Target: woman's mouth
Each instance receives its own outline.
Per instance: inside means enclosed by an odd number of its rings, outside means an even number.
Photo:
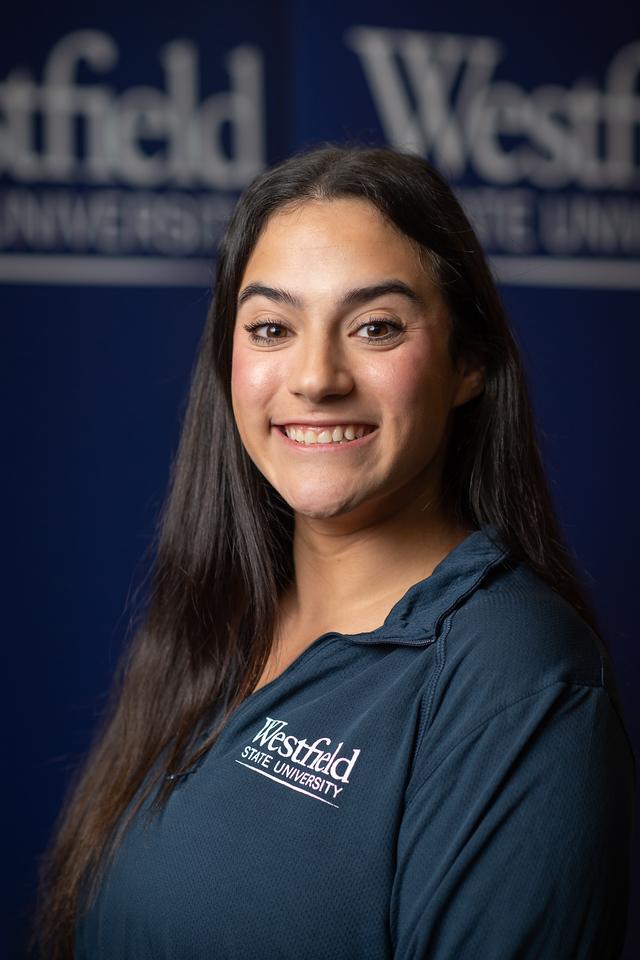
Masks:
[[[353,423],[349,424],[321,425],[314,427],[307,424],[286,423],[278,426],[280,433],[294,444],[303,447],[343,447],[347,445],[354,444],[373,433],[377,428],[370,424]]]

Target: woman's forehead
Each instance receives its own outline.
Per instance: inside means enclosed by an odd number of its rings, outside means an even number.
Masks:
[[[278,210],[267,221],[247,262],[239,291],[248,283],[258,281],[301,282],[312,285],[332,282],[345,288],[362,283],[374,283],[381,277],[397,276],[408,282],[433,285],[419,255],[416,244],[403,234],[371,202],[351,197],[326,200],[311,200]]]
[[[354,196],[326,198],[312,198],[288,203],[278,208],[267,218],[258,238],[258,243],[267,236],[287,234],[297,230],[330,229],[337,227],[347,234],[353,234],[358,228],[390,235],[395,234],[400,238],[409,241],[394,224],[369,200]]]

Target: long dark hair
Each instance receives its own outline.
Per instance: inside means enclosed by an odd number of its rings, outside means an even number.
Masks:
[[[73,933],[80,893],[91,889],[132,814],[153,791],[155,809],[162,807],[179,777],[212,745],[229,714],[252,691],[266,664],[277,616],[278,596],[292,578],[292,512],[250,461],[239,440],[230,403],[231,349],[238,289],[246,264],[266,221],[278,209],[312,199],[359,198],[368,201],[416,245],[451,310],[450,354],[454,360],[471,353],[485,365],[487,383],[481,395],[455,410],[443,478],[444,493],[455,517],[473,529],[492,525],[515,559],[523,560],[572,605],[596,631],[596,620],[581,590],[556,520],[544,475],[520,358],[493,280],[475,234],[447,183],[420,158],[388,149],[328,145],[293,157],[259,176],[241,197],[220,249],[214,295],[196,363],[184,425],[159,530],[157,549],[146,611],[120,667],[108,716],[62,814],[55,841],[45,863],[38,937],[45,955],[57,958],[73,956]]]

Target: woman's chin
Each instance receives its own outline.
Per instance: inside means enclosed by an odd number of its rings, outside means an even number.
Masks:
[[[362,495],[348,494],[344,491],[331,493],[325,490],[306,490],[302,491],[288,491],[281,493],[295,514],[312,519],[329,519],[342,516],[359,506],[362,501]]]
[[[295,514],[299,516],[303,516],[309,519],[324,520],[340,517],[352,510],[353,506],[342,502],[338,503],[303,503],[292,504],[292,508]]]

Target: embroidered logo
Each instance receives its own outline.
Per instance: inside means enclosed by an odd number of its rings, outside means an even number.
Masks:
[[[350,755],[339,755],[345,743],[341,742],[332,750],[332,739],[323,736],[310,743],[305,739],[286,734],[283,729],[289,722],[266,717],[265,723],[251,741],[258,746],[247,745],[243,748],[241,756],[236,762],[285,786],[334,807],[340,807],[335,801],[348,782],[361,751],[355,747]]]

